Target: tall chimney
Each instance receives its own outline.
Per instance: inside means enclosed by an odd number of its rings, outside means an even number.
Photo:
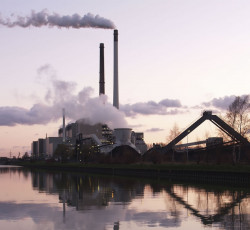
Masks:
[[[64,107],[62,111],[63,113],[63,143],[65,143],[66,139],[65,125],[65,111]]]
[[[99,95],[104,94],[105,94],[105,80],[104,65],[104,43],[100,43],[100,69],[99,76],[100,74],[99,83]]]
[[[118,79],[118,30],[114,30],[114,80],[113,97],[113,106],[119,109],[119,96]]]

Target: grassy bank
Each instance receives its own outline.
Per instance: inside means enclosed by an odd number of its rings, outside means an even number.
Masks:
[[[250,184],[250,165],[220,165],[198,164],[157,164],[108,164],[81,164],[77,163],[39,162],[17,162],[17,165],[23,166],[28,168],[58,171],[63,172],[74,172],[91,174],[106,175],[129,177],[162,179],[164,180],[177,181],[192,183],[204,183],[216,185],[249,186]]]
[[[14,163],[21,166],[30,167],[55,168],[62,169],[60,168],[67,169],[74,169],[78,170],[90,168],[96,169],[100,168],[113,169],[124,169],[147,170],[161,170],[165,171],[165,170],[188,171],[194,171],[218,172],[239,173],[250,173],[250,165],[239,164],[237,165],[221,164],[223,165],[205,164],[179,163],[157,164],[145,164],[141,163],[135,164],[92,164],[70,163],[48,162],[41,161],[33,162],[29,162],[22,161]]]

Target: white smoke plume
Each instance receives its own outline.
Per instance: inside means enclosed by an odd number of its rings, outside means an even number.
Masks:
[[[43,124],[47,124],[53,121],[57,121],[62,118],[62,108],[66,109],[66,118],[74,121],[82,118],[87,121],[92,125],[98,123],[105,123],[111,128],[119,128],[128,126],[124,115],[125,114],[113,107],[113,105],[107,102],[107,96],[103,95],[102,97],[92,97],[93,89],[89,87],[85,87],[79,92],[75,94],[76,83],[58,80],[53,70],[49,65],[44,65],[37,71],[40,78],[44,74],[52,74],[49,78],[47,93],[44,97],[44,102],[35,103],[30,109],[19,107],[0,107],[0,126],[14,126],[20,124],[24,125]]]
[[[2,18],[0,15],[0,24],[11,28],[17,26],[25,28],[30,26],[39,27],[46,26],[51,27],[55,26],[61,28],[77,28],[75,29],[84,28],[94,28],[111,29],[115,29],[114,23],[110,20],[100,16],[89,13],[81,17],[79,14],[68,15],[62,16],[56,13],[50,14],[47,9],[45,9],[39,12],[32,10],[30,15],[28,16],[12,15],[11,18]]]

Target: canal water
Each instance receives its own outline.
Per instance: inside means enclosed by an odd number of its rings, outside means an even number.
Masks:
[[[172,182],[167,180],[149,180],[142,178],[131,178],[63,172],[52,172],[41,170],[31,170],[20,167],[0,166],[0,229],[9,230],[54,230],[61,229],[122,230],[130,229],[134,230],[189,229],[194,230],[207,229],[250,229],[250,187],[228,187],[209,184],[193,184]]]

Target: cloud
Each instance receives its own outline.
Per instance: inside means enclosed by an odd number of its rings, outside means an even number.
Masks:
[[[206,108],[208,107],[212,107],[217,109],[220,110],[224,111],[228,109],[230,104],[234,101],[236,96],[234,95],[229,95],[231,96],[227,96],[216,98],[214,98],[210,101],[202,103],[203,108],[206,107]],[[242,95],[239,97],[243,97],[247,95]]]
[[[182,106],[179,100],[167,99],[163,99],[165,100],[161,100],[159,103],[159,105],[161,105],[167,107],[175,107],[180,108]]]
[[[179,100],[165,99],[158,102],[159,103],[153,101],[143,102],[139,102],[134,104],[130,104],[120,105],[120,110],[124,112],[128,117],[133,117],[139,114],[144,115],[172,115],[184,112],[181,110],[182,106]]]
[[[211,107],[211,106],[219,109],[226,110],[227,110],[230,104],[234,101],[235,97],[234,95],[230,95],[232,96],[227,96],[218,98],[214,98],[210,101],[208,102],[204,102],[202,105],[206,107]]]
[[[157,132],[164,131],[164,129],[158,128],[150,128],[152,129],[148,129],[144,132]]]
[[[70,81],[65,81],[58,79],[56,72],[49,64],[45,64],[37,69],[37,79],[39,80],[39,84],[46,86],[46,92],[42,100],[38,99],[39,101],[29,108],[25,108],[17,106],[7,107],[9,106],[0,107],[0,126],[14,126],[20,124],[24,125],[45,124],[57,121],[62,118],[62,109],[65,108],[67,119],[74,121],[83,118],[89,121],[90,124],[101,123],[106,123],[111,128],[127,127],[126,117],[134,117],[137,115],[173,115],[183,113],[183,108],[179,100],[173,99],[164,99],[159,102],[150,101],[146,102],[140,102],[133,104],[120,105],[120,110],[118,110],[109,103],[106,95],[102,95],[97,97],[92,97],[94,90],[90,87],[84,87],[78,92],[76,92],[77,83]]]
[[[29,109],[16,106],[10,107],[0,107],[0,126],[14,126],[18,124],[28,125],[41,124],[46,124],[53,121],[56,121],[62,117],[62,109],[65,108],[67,118],[73,120],[84,118],[92,124],[98,123],[99,122],[108,124],[110,128],[123,127],[127,127],[127,124],[124,113],[123,113],[112,106],[107,100],[107,96],[104,95],[100,97],[91,97],[94,90],[89,87],[85,87],[77,93],[75,93],[76,89],[76,83],[59,80],[57,78],[55,72],[52,67],[48,65],[44,65],[37,70],[40,80],[44,81],[44,74],[47,78],[45,79],[47,87],[47,91],[43,102],[36,103]]]
[[[51,113],[52,108],[42,104],[35,104],[31,109],[27,109],[19,107],[0,107],[0,126],[14,126],[18,124],[32,125],[35,124],[45,124],[51,121],[56,120],[59,118],[58,113]]]
[[[44,74],[48,76],[52,76],[55,75],[55,70],[48,64],[47,64],[40,66],[37,70],[38,77],[39,76],[41,77],[42,74]]]
[[[129,125],[129,127],[134,129],[143,127],[145,125],[141,124],[131,124],[133,125]]]
[[[95,97],[92,96],[94,92],[93,88],[89,87],[84,87],[78,92],[76,92],[77,83],[70,81],[64,81],[57,78],[56,71],[48,64],[39,67],[37,71],[39,82],[47,87],[46,92],[42,100],[34,104],[29,108],[25,108],[17,106],[7,107],[9,106],[0,107],[0,126],[14,126],[20,124],[24,125],[45,124],[61,119],[62,115],[62,109],[65,108],[67,119],[74,121],[83,118],[89,121],[90,124],[101,123],[106,123],[111,128],[128,127],[126,117],[130,117],[134,118],[138,115],[175,115],[189,112],[188,108],[182,105],[178,99],[170,99],[166,98],[158,102],[152,101],[120,105],[120,110],[115,109],[112,104],[108,102],[108,99],[106,95]],[[189,109],[212,109],[213,112],[226,110],[236,97],[232,95],[218,98],[213,98],[211,101],[205,102],[191,108]],[[151,130],[147,130],[147,132],[159,131],[161,130],[152,129]]]

